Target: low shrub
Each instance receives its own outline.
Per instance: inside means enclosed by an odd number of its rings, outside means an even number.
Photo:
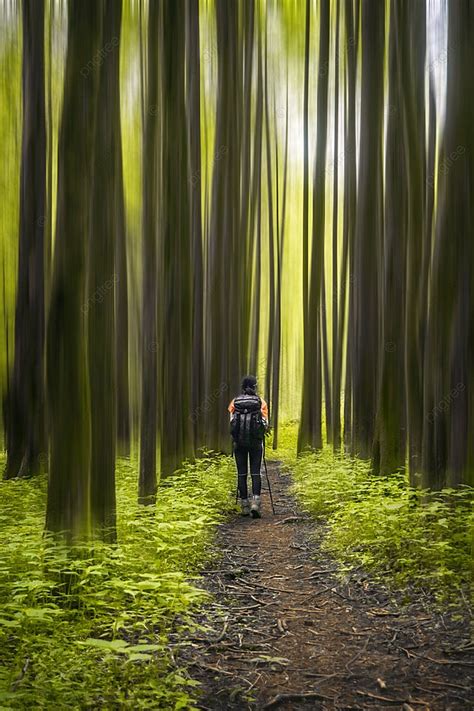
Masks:
[[[112,546],[96,543],[67,550],[53,546],[43,532],[47,483],[45,477],[1,482],[0,523],[3,535],[0,556],[0,708],[70,709],[163,708],[169,709],[192,708],[192,681],[180,670],[171,666],[166,638],[178,615],[186,623],[186,613],[205,599],[205,593],[193,584],[191,579],[210,556],[210,545],[216,525],[233,505],[232,496],[234,478],[231,458],[209,455],[185,467],[159,486],[156,507],[142,507],[137,504],[137,463],[122,458],[117,465],[118,543]]]

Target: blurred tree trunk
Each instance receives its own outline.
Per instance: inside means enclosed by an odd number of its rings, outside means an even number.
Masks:
[[[245,261],[240,274],[240,318],[242,325],[242,355],[241,372],[249,373],[249,352],[251,336],[251,312],[253,292],[248,276],[252,274],[253,240],[252,212],[254,201],[255,193],[249,190],[251,183],[251,155],[252,137],[254,130],[252,123],[252,104],[255,4],[254,0],[248,0],[241,5],[242,9],[243,42],[242,55],[243,64],[242,109],[241,169],[241,184],[240,188],[241,202],[240,234],[244,244],[243,248]]]
[[[189,191],[187,125],[185,99],[185,26],[182,20],[185,16],[186,0],[176,0],[163,4],[162,114],[162,191],[163,197],[159,259],[160,348],[161,450],[161,476],[169,475],[186,459],[194,455],[194,442],[191,387],[193,346],[193,275],[191,265],[193,250],[190,227],[190,198]]]
[[[4,478],[33,476],[40,470],[40,458],[46,451],[44,374],[44,236],[46,217],[46,148],[44,61],[44,0],[23,0],[22,6],[23,28],[23,66],[22,70],[23,116],[22,148],[20,186],[20,219],[17,290],[15,322],[15,349],[13,369],[7,402],[6,439],[8,454]]]
[[[266,155],[267,172],[268,230],[268,237],[269,253],[268,257],[269,271],[269,278],[268,334],[267,341],[267,355],[265,385],[265,395],[267,399],[269,417],[271,417],[273,404],[271,387],[274,355],[275,304],[275,244],[274,221],[273,192],[273,179],[270,123],[268,95],[268,85],[269,81],[268,70],[268,58],[267,37],[265,43],[265,64],[264,87],[265,121]]]
[[[259,28],[258,35],[258,49],[255,120],[252,181],[249,237],[251,249],[249,260],[249,272],[253,274],[253,265],[255,265],[254,287],[252,293],[252,303],[249,366],[250,372],[258,376],[258,358],[260,327],[261,295],[261,184],[262,158],[263,108],[262,33]]]
[[[422,257],[427,247],[431,253],[431,246],[426,245],[428,235],[426,229],[426,160],[425,109],[426,53],[426,3],[417,2],[411,3],[407,2],[402,5],[409,16],[405,23],[405,33],[401,40],[404,46],[403,57],[405,64],[403,98],[406,111],[405,140],[408,170],[408,222],[407,245],[405,365],[406,371],[406,402],[408,437],[409,470],[412,481],[415,473],[421,470],[422,445],[424,421],[423,406],[423,367],[426,331],[426,277],[423,273],[423,265],[427,268],[428,262]]]
[[[325,270],[323,266],[321,277],[321,298],[320,315],[321,331],[320,335],[321,341],[322,363],[322,369],[324,388],[324,397],[325,419],[327,443],[332,443],[332,401],[331,386],[329,366],[328,340],[327,329],[327,315],[325,275]]]
[[[360,156],[358,172],[357,209],[354,250],[354,302],[351,316],[354,320],[352,369],[353,377],[353,429],[355,453],[364,458],[371,458],[374,435],[379,372],[380,326],[380,299],[379,270],[381,262],[382,234],[383,172],[382,159],[383,137],[385,16],[384,3],[362,0],[362,39],[360,146]]]
[[[128,455],[130,451],[131,425],[130,418],[129,353],[128,286],[127,259],[126,224],[124,196],[121,117],[120,102],[120,85],[113,94],[114,105],[111,111],[111,118],[114,122],[115,141],[111,150],[115,150],[116,171],[114,173],[114,193],[113,198],[116,214],[115,269],[115,279],[116,339],[115,345],[117,378],[116,384],[117,398],[117,443],[120,454]],[[113,57],[110,61],[119,63],[119,54],[117,50],[117,58]],[[119,74],[119,65],[115,71]],[[117,4],[121,5],[121,0]]]
[[[157,283],[158,222],[159,216],[158,202],[160,191],[160,129],[158,109],[161,105],[159,86],[159,52],[161,44],[161,4],[159,0],[149,0],[148,35],[147,97],[144,109],[145,129],[143,149],[143,298],[142,305],[143,313],[142,336],[142,389],[140,448],[139,501],[147,505],[155,501],[157,480],[156,474],[157,468],[156,454],[158,413],[158,360]]]
[[[474,171],[472,159],[474,148],[474,74],[466,69],[474,64],[474,12],[470,0],[459,0],[448,5],[448,36],[449,58],[447,70],[447,91],[444,135],[439,159],[438,186],[438,202],[429,290],[429,311],[426,338],[424,370],[425,375],[423,409],[424,418],[423,455],[423,484],[435,488],[448,484],[452,486],[464,482],[472,485],[474,481],[474,445],[472,435],[474,424],[474,300],[473,292],[474,276],[474,224],[471,207],[474,201]]]
[[[299,453],[307,447],[322,448],[321,415],[321,391],[320,382],[321,354],[319,324],[320,320],[321,292],[322,276],[324,260],[325,210],[326,193],[325,188],[328,109],[329,28],[330,22],[330,0],[321,0],[320,7],[319,67],[317,91],[317,115],[316,150],[313,191],[313,215],[311,265],[309,285],[307,327],[304,337],[304,356],[302,406],[297,448]],[[305,273],[305,263],[303,269]]]
[[[393,0],[390,4],[389,66],[388,77],[388,109],[385,178],[384,232],[384,255],[382,289],[382,328],[381,339],[384,347],[380,350],[380,378],[373,458],[374,472],[388,474],[405,467],[406,443],[406,384],[404,355],[406,279],[409,186],[407,163],[407,146],[404,133],[404,123],[406,119],[405,93],[410,82],[412,69],[407,62],[409,51],[411,14],[407,4]],[[421,235],[413,238],[421,240]],[[416,8],[417,2],[411,7]]]
[[[287,191],[288,159],[288,77],[287,75],[286,98],[285,148],[284,164],[283,189],[281,219],[279,225],[279,233],[277,247],[277,282],[276,295],[275,328],[274,363],[272,380],[273,386],[273,391],[272,395],[273,407],[272,423],[273,427],[273,450],[278,447],[279,418],[280,402],[280,386],[281,352],[282,310],[281,306],[282,296],[282,284],[283,262],[286,213]],[[278,138],[276,134],[275,141],[277,143]]]
[[[97,101],[98,70],[90,64],[102,44],[101,6],[94,0],[83,0],[79,3],[71,1],[68,7],[68,36],[63,103],[58,152],[59,157],[56,232],[47,343],[48,385],[51,448],[46,525],[47,530],[65,533],[70,540],[89,534],[90,518],[90,482],[91,428],[89,382],[87,356],[87,311],[98,307],[97,294],[86,292],[87,254],[91,213],[94,139]]]
[[[188,53],[186,65],[187,79],[188,133],[191,191],[190,192],[193,275],[193,290],[192,377],[192,388],[191,417],[194,428],[194,441],[196,448],[201,447],[204,441],[202,418],[197,415],[204,398],[204,322],[203,243],[202,227],[201,154],[200,49],[199,24],[199,0],[189,0],[186,6],[187,18],[187,41]]]
[[[228,426],[227,407],[230,395],[238,390],[247,355],[244,351],[245,343],[241,304],[242,295],[236,285],[240,284],[245,264],[247,251],[245,241],[239,233],[241,214],[240,192],[241,188],[242,70],[241,34],[239,30],[238,13],[240,5],[236,0],[216,0],[216,14],[218,65],[218,77],[215,138],[214,146],[208,264],[208,298],[206,344],[209,355],[206,378],[207,390],[205,408],[207,445],[219,451],[230,451],[230,440]]]
[[[310,0],[306,0],[305,39],[304,70],[303,127],[303,149],[304,153],[303,176],[303,217],[302,245],[303,251],[302,270],[303,296],[303,326],[305,359],[307,360],[308,332],[308,286],[309,264],[309,115],[309,72],[311,25],[311,4]]]
[[[55,13],[54,0],[48,0],[48,12],[46,16],[47,30],[47,48],[46,115],[47,167],[46,180],[47,184],[46,189],[46,198],[47,202],[46,215],[44,238],[44,269],[45,275],[44,279],[45,285],[44,291],[45,297],[45,311],[49,302],[49,296],[51,276],[53,236],[53,164],[55,158],[53,151],[53,112],[52,89],[52,66],[53,62],[52,41],[55,18]]]
[[[334,123],[334,161],[333,194],[332,276],[332,418],[331,439],[335,450],[340,447],[340,358],[339,354],[342,349],[342,343],[338,337],[339,333],[338,323],[339,317],[339,312],[343,307],[338,305],[338,227],[339,193],[338,186],[339,178],[339,82],[340,64],[339,60],[340,8],[339,0],[337,0],[335,10],[336,14],[335,25],[335,86]]]
[[[347,53],[347,85],[345,111],[344,194],[343,256],[341,270],[341,315],[339,319],[339,340],[342,345],[346,296],[345,285],[348,285],[348,302],[347,337],[344,392],[344,446],[346,451],[353,452],[352,409],[352,399],[354,331],[354,243],[356,212],[357,167],[356,134],[356,88],[358,32],[360,4],[357,0],[355,18],[353,4],[350,2],[345,4],[345,18]],[[340,372],[342,372],[342,347],[340,357]],[[348,266],[348,278],[344,279],[344,275]]]
[[[116,185],[122,176],[119,94],[119,49],[121,26],[122,0],[103,0],[102,4],[103,44],[114,47],[97,70],[99,76],[95,144],[92,210],[92,226],[89,246],[88,287],[91,294],[100,294],[100,303],[93,303],[88,310],[88,344],[91,411],[91,515],[94,531],[106,541],[115,542],[116,536],[115,469],[117,401],[115,307],[116,282],[120,280],[119,274],[114,274],[118,235],[123,228],[123,203]]]

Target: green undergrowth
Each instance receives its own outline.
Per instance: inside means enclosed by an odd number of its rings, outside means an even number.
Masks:
[[[0,553],[0,709],[170,709],[193,708],[194,685],[184,671],[172,667],[167,649],[167,636],[174,625],[191,625],[187,613],[206,600],[205,593],[193,584],[192,578],[210,557],[210,546],[216,525],[233,505],[231,494],[234,484],[233,463],[229,457],[214,457],[210,455],[186,467],[160,486],[155,507],[142,507],[137,504],[137,464],[125,459],[119,460],[117,469],[118,544],[113,546],[96,544],[67,551],[52,547],[43,534],[47,478],[0,483],[0,527],[3,533]]]
[[[335,455],[328,445],[321,452],[308,454],[296,459],[296,424],[283,426],[276,455],[291,469],[294,481],[293,491],[303,508],[316,518],[322,518],[327,524],[327,531],[322,544],[324,550],[336,558],[345,569],[361,566],[376,578],[395,588],[407,590],[409,597],[423,590],[440,605],[465,603],[471,590],[473,568],[472,539],[474,528],[473,489],[466,486],[434,492],[409,487],[406,474],[395,473],[387,478],[370,474],[370,462],[342,455]]]

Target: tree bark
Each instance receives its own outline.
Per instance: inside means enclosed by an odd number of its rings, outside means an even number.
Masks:
[[[122,8],[122,0],[102,0],[103,46],[111,46],[112,50],[98,68],[99,82],[95,145],[92,209],[92,226],[89,245],[88,286],[90,293],[99,295],[99,302],[90,304],[88,310],[88,349],[91,407],[91,516],[93,529],[97,536],[109,542],[116,542],[115,462],[117,427],[117,377],[115,311],[115,294],[121,274],[115,273],[118,233],[123,227],[123,202],[119,198],[117,183],[122,177],[121,164],[119,106],[119,54]]]
[[[68,7],[68,38],[63,103],[59,142],[58,186],[56,232],[48,329],[47,350],[51,451],[46,522],[46,530],[65,533],[70,541],[89,535],[90,529],[90,479],[91,429],[89,381],[87,357],[87,313],[89,308],[97,308],[97,294],[86,291],[87,253],[91,213],[94,141],[97,103],[98,71],[92,62],[100,48],[102,35],[101,8],[95,0],[83,0],[79,3],[71,1]]]
[[[353,377],[353,431],[355,452],[365,459],[371,458],[374,437],[379,371],[380,327],[380,298],[379,269],[381,262],[383,179],[382,164],[384,85],[385,8],[383,3],[362,0],[362,60],[360,154],[358,174],[357,207],[354,253],[354,302],[352,316],[354,320],[352,367]]]
[[[44,0],[22,0],[23,30],[23,70],[22,80],[23,102],[23,120],[20,188],[20,220],[17,292],[15,322],[15,351],[13,369],[7,404],[6,439],[8,454],[4,478],[29,477],[39,472],[47,448],[45,422],[44,353],[45,320],[44,315],[44,236],[46,220],[46,131],[44,65]]]
[[[162,186],[163,198],[159,255],[160,386],[161,406],[161,476],[167,476],[180,466],[184,459],[194,457],[194,442],[191,387],[193,344],[193,275],[191,265],[193,250],[190,227],[190,182],[188,174],[188,149],[185,98],[185,29],[182,20],[185,16],[185,0],[176,0],[163,6],[162,112]]]
[[[304,356],[302,406],[297,448],[299,453],[306,448],[318,449],[322,447],[321,417],[321,390],[320,383],[321,375],[320,340],[319,331],[322,273],[324,261],[326,156],[327,138],[329,44],[330,6],[329,0],[321,0],[320,12],[319,70],[317,96],[317,112],[318,116],[316,142],[316,151],[313,190],[313,216],[311,265],[308,302],[307,328],[304,337]]]
[[[157,483],[157,454],[158,396],[158,334],[157,311],[157,269],[159,202],[161,177],[159,172],[160,158],[159,144],[160,136],[159,115],[157,118],[157,108],[160,104],[159,77],[159,51],[161,40],[161,3],[157,0],[150,0],[149,5],[148,30],[148,75],[146,104],[144,108],[145,128],[143,155],[143,297],[142,305],[143,313],[142,336],[142,388],[140,450],[139,501],[145,504],[154,503]]]

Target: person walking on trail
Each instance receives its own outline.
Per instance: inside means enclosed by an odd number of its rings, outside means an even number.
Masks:
[[[231,401],[229,405],[231,435],[233,440],[233,451],[236,463],[238,476],[238,490],[241,501],[241,509],[244,516],[251,514],[253,518],[260,518],[261,470],[264,437],[268,429],[268,405],[257,393],[257,380],[255,376],[245,376],[242,381],[242,392]],[[248,495],[247,480],[249,463],[252,482],[252,501],[250,506]]]

